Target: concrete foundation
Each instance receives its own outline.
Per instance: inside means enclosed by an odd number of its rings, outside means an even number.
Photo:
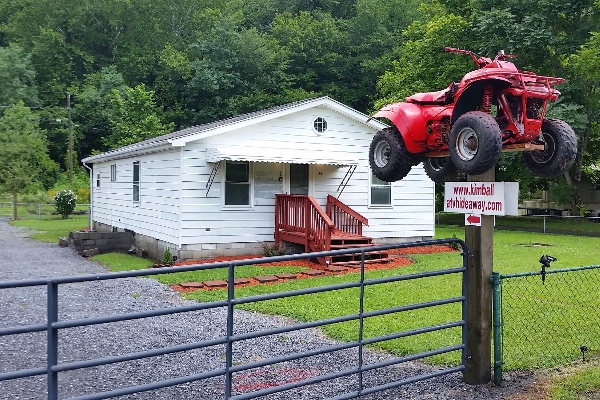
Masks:
[[[179,250],[176,244],[160,240],[152,237],[129,231],[126,232],[122,229],[118,229],[102,223],[94,222],[94,227],[98,232],[127,233],[132,235],[133,239],[133,244],[137,250],[157,260],[161,260],[164,254],[165,248],[169,248],[172,255],[177,256],[177,260],[203,259],[227,256],[262,255],[263,251],[260,242],[209,243],[183,244]],[[425,240],[430,240],[432,237],[413,237],[411,238],[384,238],[374,239],[374,244],[388,244],[409,242]],[[287,254],[296,254],[304,252],[304,246],[286,242]],[[271,244],[274,242],[265,242]]]

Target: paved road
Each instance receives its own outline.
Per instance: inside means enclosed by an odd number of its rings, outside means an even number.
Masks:
[[[62,330],[59,339],[59,362],[89,359],[223,337],[226,319],[225,310],[212,310],[88,327]],[[224,346],[214,346],[206,349],[59,374],[59,399],[67,398],[192,374],[224,367]],[[177,293],[152,279],[135,278],[60,286],[59,319],[64,320],[179,306],[190,302],[181,299]],[[9,226],[6,220],[0,220],[0,280],[18,280],[105,272],[103,267],[76,254],[73,250],[28,239],[26,230]],[[503,387],[495,388],[490,385],[470,386],[462,383],[458,373],[362,398],[370,400],[381,399],[507,399],[510,394],[522,392],[532,379],[531,374],[505,375],[507,379]],[[280,364],[236,376],[234,389],[238,393],[266,387],[277,382],[289,382],[341,370],[357,364],[356,351],[344,351],[309,358],[300,362]],[[336,343],[315,330],[305,330],[275,337],[236,344],[234,348],[234,361],[238,364],[305,350],[325,347]],[[37,288],[0,290],[0,328],[45,322],[46,308],[45,288]],[[26,368],[43,367],[45,363],[45,333],[0,337],[0,373]],[[130,399],[223,399],[223,379],[216,378],[209,380],[123,397]],[[270,399],[322,399],[356,389],[356,378],[346,378],[266,397]],[[45,376],[0,382],[0,399],[46,399]],[[236,334],[290,324],[285,318],[236,311],[235,318]],[[364,375],[367,386],[430,371],[432,367],[419,363],[406,363],[399,366]],[[367,351],[364,362],[368,363],[389,358],[384,353]]]

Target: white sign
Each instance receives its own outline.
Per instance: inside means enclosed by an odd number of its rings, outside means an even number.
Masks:
[[[518,182],[445,182],[444,211],[480,215],[518,215],[518,196],[519,186]]]
[[[479,214],[465,214],[465,226],[481,226],[481,215]]]

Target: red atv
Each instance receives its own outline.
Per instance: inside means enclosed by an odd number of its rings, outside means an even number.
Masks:
[[[525,165],[534,175],[545,178],[557,177],[569,169],[576,157],[577,147],[576,135],[569,125],[559,119],[544,119],[547,102],[556,100],[560,92],[551,86],[565,81],[561,78],[539,76],[533,73],[518,70],[513,63],[506,60],[514,57],[500,51],[493,61],[486,57],[477,57],[472,51],[446,47],[446,51],[470,55],[479,69],[467,73],[459,83],[453,83],[447,88],[437,92],[416,94],[406,98],[406,102],[390,104],[375,113],[371,118],[385,118],[395,125],[379,132],[372,140],[369,151],[369,160],[373,172],[379,179],[389,182],[403,179],[415,165],[423,162],[427,174],[433,181],[440,182],[452,180],[461,172],[471,175],[484,173],[496,164],[502,151],[523,151],[522,155]]]

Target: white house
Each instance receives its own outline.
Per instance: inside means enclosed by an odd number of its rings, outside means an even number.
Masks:
[[[321,207],[325,208],[329,194],[369,220],[362,233],[371,237],[375,243],[400,242],[432,238],[434,231],[434,183],[425,175],[421,166],[416,166],[404,180],[391,183],[379,181],[371,173],[368,160],[368,151],[372,135],[386,126],[328,97],[320,97],[296,102],[207,124],[192,127],[138,143],[86,158],[82,161],[91,172],[91,217],[95,228],[101,231],[134,231],[137,245],[159,259],[166,246],[181,259],[204,258],[225,255],[260,254],[260,242],[274,242],[276,194],[286,193],[312,196]]]

